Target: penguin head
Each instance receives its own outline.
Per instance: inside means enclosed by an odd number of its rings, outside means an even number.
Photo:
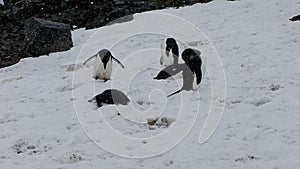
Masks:
[[[167,38],[166,41],[166,49],[170,49],[169,50],[176,46],[177,44],[175,39],[173,38]]]
[[[182,58],[185,62],[188,66],[189,65],[193,64],[193,61],[198,60],[198,58],[200,59],[201,52],[195,49],[188,48],[186,49],[182,52]]]
[[[171,51],[172,49],[173,55],[174,53],[177,57],[179,55],[178,48],[178,46],[175,39],[173,38],[167,38],[166,41],[166,55],[169,56],[170,49]]]
[[[108,49],[101,49],[98,53],[99,57],[100,55],[101,60],[104,60],[106,58],[111,58],[112,54],[111,53]]]

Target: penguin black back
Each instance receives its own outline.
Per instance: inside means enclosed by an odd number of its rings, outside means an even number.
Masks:
[[[289,19],[291,21],[300,21],[300,14],[298,15],[297,15]]]
[[[201,52],[195,49],[187,48],[189,49],[185,49],[182,53],[182,58],[185,62],[191,69],[194,72],[195,69],[199,67],[197,66],[201,66],[202,62],[201,57],[200,59]]]
[[[117,104],[127,105],[130,101],[128,97],[122,92],[118,90],[114,89],[110,89],[106,90],[100,94],[96,95],[96,96],[89,100],[89,102],[96,101],[98,107],[102,107],[105,104]]]
[[[200,56],[201,54],[201,52],[195,49],[187,48],[189,49],[185,49],[182,53],[182,58],[188,66],[193,73],[194,74],[195,72],[197,79],[197,83],[198,85],[201,81],[202,75],[201,67],[202,65],[202,61]]]

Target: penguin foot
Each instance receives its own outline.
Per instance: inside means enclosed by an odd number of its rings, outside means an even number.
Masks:
[[[101,79],[97,76],[93,76],[92,78],[94,78],[96,80]]]

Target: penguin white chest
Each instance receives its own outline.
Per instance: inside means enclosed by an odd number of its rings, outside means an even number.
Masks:
[[[199,84],[197,84],[197,78],[196,74],[194,74],[193,89],[194,90],[198,90],[200,87],[201,81]],[[204,66],[201,66],[200,70],[201,68],[201,80],[202,81],[205,74],[206,70]]]
[[[106,64],[106,67],[104,67],[104,64],[99,56],[100,55],[97,55],[95,60],[94,67],[94,73],[93,78],[97,79],[95,80],[100,79],[106,80],[110,79],[110,78],[112,71],[112,59],[110,58]]]
[[[195,90],[199,89],[200,85],[200,84],[201,83],[197,84],[197,78],[195,74],[194,75],[193,86],[193,90]]]

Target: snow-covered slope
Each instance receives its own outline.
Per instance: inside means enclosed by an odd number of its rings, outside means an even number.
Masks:
[[[0,164],[1,168],[41,168],[45,169],[64,168],[182,168],[247,168],[294,169],[300,167],[300,118],[299,111],[300,93],[299,89],[300,79],[299,38],[300,22],[290,22],[288,18],[299,12],[299,0],[273,0],[267,3],[259,0],[242,0],[240,1],[216,1],[206,4],[199,4],[178,9],[169,9],[155,12],[161,14],[171,14],[185,19],[193,24],[205,34],[216,48],[225,70],[227,95],[223,117],[214,135],[204,144],[198,144],[199,134],[209,111],[211,100],[211,80],[206,73],[199,92],[184,92],[191,96],[188,101],[190,106],[183,114],[194,112],[195,105],[199,113],[192,130],[179,145],[167,152],[151,158],[131,159],[118,156],[101,149],[84,131],[101,123],[99,119],[102,111],[106,122],[118,132],[129,137],[143,138],[163,134],[174,126],[168,127],[154,127],[150,130],[148,125],[131,122],[121,115],[117,115],[118,111],[130,117],[130,112],[122,112],[122,106],[118,106],[118,110],[113,106],[104,107],[97,111],[86,101],[96,94],[112,86],[127,93],[131,99],[131,104],[139,111],[150,111],[144,116],[155,117],[160,109],[164,110],[162,116],[174,121],[180,108],[180,95],[163,100],[162,93],[154,89],[165,91],[167,95],[181,87],[174,80],[162,81],[151,80],[159,70],[159,53],[160,38],[166,35],[142,34],[133,36],[120,40],[121,35],[130,34],[133,24],[144,25],[154,32],[156,27],[162,26],[169,31],[168,35],[179,37],[186,45],[199,46],[205,60],[214,54],[204,36],[195,33],[180,24],[176,26],[161,22],[147,19],[153,12],[149,12],[135,15],[134,21],[91,30],[78,30],[73,32],[74,48],[68,51],[35,58],[28,58],[13,66],[0,70],[0,96],[1,100],[0,115]],[[125,63],[126,73],[115,63],[113,68],[115,73],[111,80],[106,83],[94,82],[90,75],[92,67],[74,66],[104,47],[112,48],[112,53]],[[131,68],[141,68],[136,76]],[[119,140],[111,140],[112,144],[124,144]],[[132,79],[129,87],[124,83],[128,78]],[[135,150],[135,144],[126,148]],[[140,121],[142,116],[132,120]],[[193,123],[193,118],[186,117]],[[145,57],[139,60],[135,58]]]

